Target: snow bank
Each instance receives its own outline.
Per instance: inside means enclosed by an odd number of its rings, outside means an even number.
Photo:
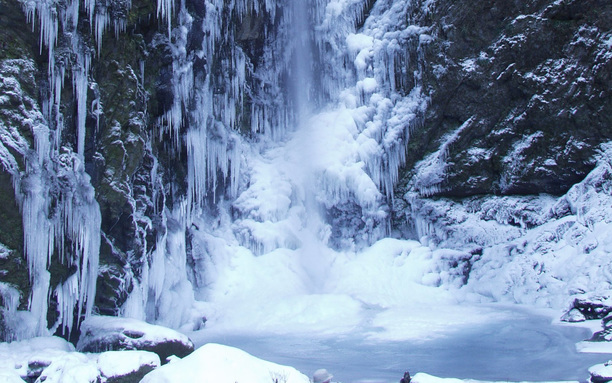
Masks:
[[[145,376],[141,383],[168,383],[175,382],[179,383],[196,381],[222,383],[268,383],[272,382],[285,383],[308,383],[310,379],[293,368],[280,365],[259,359],[241,350],[234,348],[217,344],[208,344],[198,349],[184,359],[174,361],[153,371]]]
[[[160,365],[159,358],[156,354],[144,351],[113,351],[100,354],[85,354],[76,352],[74,346],[63,339],[56,337],[40,337],[18,342],[6,343],[0,343],[0,382],[6,382],[41,381],[63,383],[90,383],[111,381],[121,378],[139,379],[147,372]]]
[[[495,383],[491,382],[480,381],[469,379],[444,378],[436,377],[425,373],[416,373],[410,382],[415,383]],[[579,383],[576,381],[564,381],[562,382],[539,382],[542,383]]]

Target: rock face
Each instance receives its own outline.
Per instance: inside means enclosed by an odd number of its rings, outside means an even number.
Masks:
[[[412,132],[409,144],[407,167],[400,188],[407,184],[423,196],[462,197],[483,194],[562,194],[587,174],[594,166],[593,156],[599,145],[612,137],[612,100],[610,93],[612,83],[611,4],[603,0],[510,2],[493,0],[484,2],[442,0],[434,3],[429,13],[421,16],[430,27],[434,40],[423,51],[423,82],[431,100],[422,128]]]
[[[155,0],[89,2],[93,7],[76,6],[82,1],[21,2],[17,0],[0,1],[0,177],[0,267],[0,305],[8,311],[36,306],[36,325],[27,336],[46,334],[47,328],[71,339],[77,339],[79,320],[95,307],[101,315],[118,315],[124,311],[129,296],[133,293],[149,311],[139,314],[151,320],[161,317],[158,308],[164,283],[164,255],[169,249],[168,236],[184,243],[189,241],[186,224],[172,215],[174,211],[184,212],[184,206],[207,195],[224,196],[227,189],[233,130],[251,132],[251,116],[257,97],[250,87],[264,89],[265,77],[254,75],[252,62],[261,61],[266,39],[274,34],[276,4],[256,8],[187,0],[181,9],[170,5],[159,12]],[[196,145],[204,153],[207,143],[206,133],[191,134],[189,144],[186,135],[189,126],[205,129],[208,124],[216,128],[208,140],[221,158],[203,156],[196,165],[188,153]],[[5,341],[11,338],[6,321],[1,320],[0,333]],[[229,95],[231,106],[220,105],[213,115],[212,103],[228,101],[219,94]],[[187,259],[172,262],[184,276]],[[179,245],[180,257],[187,258],[191,245]],[[18,291],[16,303],[5,291]],[[199,204],[190,204],[189,209],[201,209]],[[189,284],[177,278],[172,284]],[[246,67],[250,78],[239,72]],[[180,318],[168,325],[181,325]],[[157,271],[157,280],[148,276]],[[204,178],[215,179],[205,185]],[[203,30],[202,25],[210,25],[210,30]]]

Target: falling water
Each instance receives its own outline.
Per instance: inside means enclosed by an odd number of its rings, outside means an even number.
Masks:
[[[290,78],[290,85],[294,102],[295,113],[298,121],[298,125],[305,122],[308,118],[309,114],[312,110],[313,75],[312,26],[311,15],[312,6],[309,0],[291,2],[292,18],[292,39],[294,44],[292,72]]]

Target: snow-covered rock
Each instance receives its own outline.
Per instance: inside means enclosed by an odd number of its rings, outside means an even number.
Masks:
[[[78,383],[95,382],[98,375],[95,359],[93,360],[86,355],[75,352],[74,346],[63,339],[56,337],[40,337],[18,342],[6,343],[0,343],[0,381],[7,382],[35,381],[40,377],[41,381],[54,382]]]
[[[309,379],[294,368],[280,365],[259,359],[241,350],[232,347],[211,343],[201,347],[185,358],[174,361],[155,370],[145,376],[141,383],[170,383],[197,382],[234,383],[268,383],[272,382],[285,383],[309,383]]]
[[[561,320],[568,322],[580,322],[586,320],[601,319],[607,316],[612,310],[609,298],[597,296],[589,299],[575,299],[572,303],[568,311],[562,316]],[[608,323],[605,320],[603,324]]]
[[[40,337],[18,342],[6,343],[0,343],[0,382],[5,383],[29,381],[67,383],[121,383],[138,382],[144,375],[160,365],[160,361],[157,354],[145,351],[110,351],[99,354],[88,354],[77,352],[72,344],[59,337]]]
[[[135,382],[140,381],[147,373],[160,366],[160,360],[158,355],[152,352],[136,350],[128,351],[109,351],[101,353],[98,357],[97,362],[102,383],[124,382],[129,379]]]
[[[414,375],[410,383],[494,383],[492,382],[481,381],[470,379],[445,378],[438,377],[424,373],[418,373]],[[564,383],[577,383],[579,382],[573,381],[565,381]],[[557,383],[561,383],[563,382],[555,382]],[[547,382],[550,383],[555,383],[553,382]]]
[[[589,381],[592,383],[604,383],[612,380],[612,360],[602,364],[595,365],[588,369],[591,376]]]
[[[575,322],[582,322],[586,320],[586,317],[576,308],[572,308],[561,317],[561,321],[574,323]]]
[[[191,353],[194,348],[192,341],[186,336],[174,330],[133,319],[125,318],[98,316],[93,316],[84,321],[81,327],[82,333],[77,345],[78,350],[84,352],[94,352],[128,350],[141,350],[154,352],[158,355],[162,363],[165,363],[167,358],[172,355],[183,357]]]

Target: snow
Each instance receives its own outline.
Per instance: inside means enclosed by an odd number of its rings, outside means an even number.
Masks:
[[[293,368],[279,365],[256,358],[241,350],[234,348],[217,344],[208,344],[198,349],[188,356],[161,367],[143,377],[142,383],[163,383],[197,381],[208,381],[222,383],[248,382],[259,383],[280,382],[287,383],[308,383],[310,379]]]
[[[156,367],[160,365],[159,358],[156,354],[144,351],[110,351],[99,354],[85,354],[76,352],[74,346],[63,339],[56,337],[40,337],[11,343],[0,343],[0,382],[22,382],[29,377],[40,375],[37,381],[64,383],[82,383],[105,382],[110,379],[127,375],[138,370],[143,366]]]
[[[608,361],[608,362],[601,364],[596,365],[589,368],[589,372],[591,375],[593,381],[602,381],[600,380],[606,381],[612,379],[612,361]]]
[[[469,379],[442,378],[431,375],[424,373],[416,373],[412,378],[411,382],[418,383],[494,383],[492,382],[488,382]],[[577,383],[577,381],[559,381],[557,382],[540,382],[543,383]]]
[[[576,344],[577,351],[584,353],[607,354],[612,354],[612,344],[609,342],[598,342],[584,341]]]

